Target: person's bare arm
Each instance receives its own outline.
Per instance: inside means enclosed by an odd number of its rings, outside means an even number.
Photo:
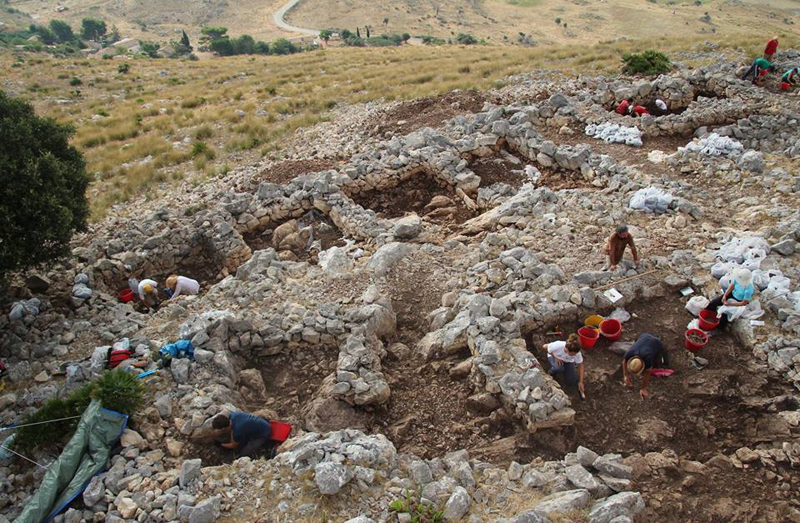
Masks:
[[[232,431],[231,430],[230,437],[230,442],[226,443],[222,443],[221,446],[228,449],[236,449],[239,445],[239,443],[234,440]]]
[[[628,387],[632,387],[633,385],[632,380],[628,372],[627,365],[627,360],[623,358],[622,366],[625,385]]]
[[[628,241],[634,261],[638,263],[639,260],[638,253],[633,237],[629,232],[629,234]]]
[[[723,305],[731,306],[735,304],[729,303],[729,299],[732,293],[734,288],[734,285],[735,284],[731,283],[723,296],[723,297],[722,301]]]
[[[584,394],[584,385],[585,367],[584,362],[581,362],[578,367],[579,375],[579,380],[578,387],[580,392]]]
[[[171,298],[173,298],[173,299],[177,297],[181,294],[182,288],[180,282],[177,282]]]

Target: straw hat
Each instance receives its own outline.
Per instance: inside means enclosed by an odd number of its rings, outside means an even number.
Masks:
[[[177,283],[177,275],[172,275],[167,278],[166,283],[167,287],[172,288],[176,287]]]
[[[748,269],[744,268],[739,268],[734,271],[733,279],[742,287],[746,287],[751,285],[753,281],[753,276],[752,272]]]
[[[145,293],[149,293],[153,292],[154,289],[153,289],[152,285],[148,284],[147,283],[144,287],[144,289]]]
[[[628,360],[627,365],[627,369],[634,374],[641,375],[644,370],[644,362],[637,355]]]

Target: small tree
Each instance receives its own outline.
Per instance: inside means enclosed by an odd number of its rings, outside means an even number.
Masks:
[[[404,42],[408,42],[409,39],[410,41],[411,36],[410,34],[406,32],[401,35],[402,37],[402,41]]]
[[[85,193],[89,180],[81,153],[67,142],[74,131],[72,127],[60,124],[49,118],[37,117],[30,103],[9,97],[0,90],[0,247],[0,277],[11,271],[28,268],[70,253],[69,244],[73,231],[86,228],[89,209]]]
[[[49,25],[50,29],[56,36],[59,42],[64,43],[71,42],[75,40],[75,36],[71,27],[69,24],[61,20],[57,20],[53,19],[55,20],[51,20]]]
[[[191,44],[188,36],[184,29],[182,32],[182,36],[180,42],[180,44],[190,52],[194,50]]]
[[[255,40],[249,35],[243,35],[238,38],[232,41],[234,49],[234,54],[254,54],[255,50]]]
[[[121,40],[121,36],[119,31],[117,27],[113,25],[110,33],[108,38],[108,42],[112,44]]]
[[[58,39],[55,33],[45,26],[36,26],[35,32],[39,37],[42,42],[47,45],[51,45],[57,43]]]
[[[370,28],[369,26],[365,26],[366,34],[366,38],[369,39],[370,37]]]
[[[324,42],[328,43],[333,34],[333,31],[329,29],[325,29],[321,31],[320,32],[320,37]]]
[[[90,18],[84,18],[82,21],[81,30],[81,34],[84,39],[98,41],[105,36],[107,29],[106,23],[101,20]]]
[[[225,37],[226,38],[218,38],[210,42],[210,50],[220,56],[231,56],[235,53],[235,49],[233,44],[229,38]]]
[[[389,22],[389,18],[387,17],[386,16],[383,20],[383,24],[385,27],[387,26]]]
[[[357,27],[356,34],[357,37],[360,38],[361,38],[360,30],[361,29]]]
[[[270,47],[268,43],[263,41],[257,41],[254,46],[254,50],[256,54],[262,54],[266,55],[270,53]]]
[[[228,38],[227,33],[227,28],[223,27],[205,27],[201,29],[201,35],[200,41],[201,45],[210,46],[213,41],[219,39]]]
[[[340,32],[341,39],[346,40],[352,36],[352,32],[347,29],[345,29]]]
[[[468,34],[461,33],[457,35],[456,40],[459,44],[468,45],[472,45],[478,43],[478,40],[473,37],[472,35]]]
[[[270,48],[271,54],[278,55],[284,55],[296,53],[298,51],[295,45],[290,42],[284,38],[280,38],[271,44]]]
[[[128,73],[130,69],[130,65],[127,63],[123,63],[118,66],[118,73],[123,74],[124,74]]]
[[[146,55],[151,58],[157,58],[159,57],[158,53],[160,48],[160,44],[159,43],[143,41],[139,41],[140,47],[140,52]]]

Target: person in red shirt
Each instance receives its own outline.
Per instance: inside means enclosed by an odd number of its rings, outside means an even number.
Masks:
[[[644,107],[639,105],[637,105],[632,108],[632,111],[636,117],[640,117],[646,114],[650,114],[648,110]]]
[[[625,100],[624,100],[616,107],[615,112],[621,115],[626,115],[629,111],[629,107],[630,107],[632,103],[632,99],[627,99]]]
[[[764,58],[771,62],[773,56],[777,50],[779,44],[777,35],[767,43],[764,53]]]

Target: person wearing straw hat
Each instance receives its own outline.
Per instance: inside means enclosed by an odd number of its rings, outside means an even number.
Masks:
[[[717,313],[720,306],[733,307],[745,307],[750,304],[755,293],[755,288],[753,282],[753,273],[748,269],[740,267],[733,272],[733,280],[724,293],[710,302],[705,309]],[[725,327],[729,323],[729,319],[728,315],[723,313],[720,316],[719,328]]]
[[[650,396],[649,387],[651,371],[657,367],[669,368],[669,357],[666,348],[663,343],[658,337],[645,333],[640,335],[637,340],[624,355],[622,366],[625,384],[629,389],[633,387],[633,376],[641,377],[640,396],[646,399]]]
[[[548,372],[552,377],[563,373],[566,386],[573,389],[577,386],[577,389],[582,398],[585,397],[584,377],[585,373],[584,360],[581,351],[580,341],[578,335],[573,333],[568,337],[566,341],[557,341],[543,345],[542,347],[547,353],[547,357],[551,367]]]
[[[175,298],[181,295],[196,295],[199,293],[200,285],[198,281],[187,277],[175,275],[172,275],[167,278],[166,283],[167,286],[172,292],[171,298]]]

